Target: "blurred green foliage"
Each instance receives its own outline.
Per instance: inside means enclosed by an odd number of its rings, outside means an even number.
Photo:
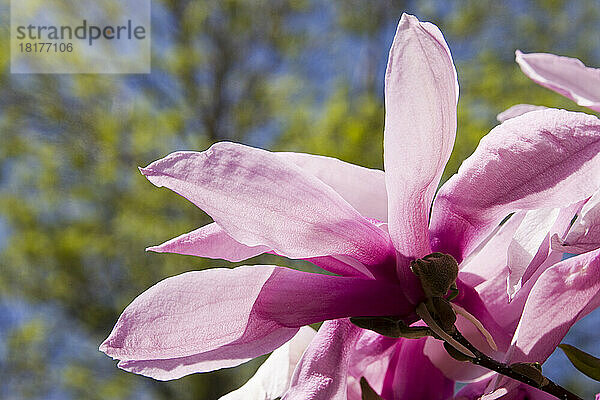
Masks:
[[[388,48],[401,12],[406,11],[437,24],[445,35],[455,58],[461,90],[458,131],[454,152],[443,178],[447,179],[496,123],[494,115],[519,102],[587,111],[556,94],[535,85],[522,74],[514,62],[514,50],[549,52],[581,58],[588,65],[600,66],[600,3],[590,0],[571,2],[556,0],[505,1],[477,0],[462,1],[232,0],[153,0],[153,38],[153,54],[151,75],[11,75],[9,68],[8,0],[0,0],[0,80],[0,219],[7,232],[0,256],[0,299],[15,299],[44,309],[0,338],[6,351],[0,352],[0,397],[9,390],[11,398],[45,398],[56,391],[71,398],[110,399],[143,398],[212,399],[238,386],[252,374],[260,359],[237,369],[187,377],[175,382],[160,383],[118,370],[111,359],[95,353],[57,362],[54,352],[69,351],[69,331],[74,330],[94,347],[107,336],[120,312],[136,295],[163,278],[186,271],[231,264],[218,260],[145,253],[143,249],[208,223],[208,217],[188,202],[167,190],[154,188],[136,169],[177,149],[204,149],[219,140],[234,140],[271,149],[308,152],[332,156],[369,167],[382,168],[383,100],[383,76]],[[250,263],[283,263],[281,259],[262,255]],[[68,335],[61,345],[54,342],[60,331]]]

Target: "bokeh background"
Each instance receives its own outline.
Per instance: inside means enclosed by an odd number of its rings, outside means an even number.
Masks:
[[[154,188],[136,169],[177,149],[203,150],[216,141],[230,140],[269,149],[316,153],[375,168],[382,168],[383,78],[388,51],[400,14],[405,11],[440,26],[452,51],[460,80],[459,125],[454,153],[443,177],[447,179],[496,123],[495,115],[515,103],[531,103],[592,113],[526,79],[514,62],[514,51],[555,53],[579,58],[588,65],[600,67],[600,0],[459,1],[261,0],[152,0],[152,73],[148,75],[11,75],[9,67],[9,0],[0,0],[0,399],[213,399],[241,385],[254,372],[264,357],[234,369],[187,377],[173,382],[158,382],[118,370],[112,360],[97,351],[98,344],[107,336],[121,311],[136,295],[163,278],[191,270],[233,265],[224,261],[143,252],[145,248],[208,223],[208,217],[185,200],[167,190]],[[544,367],[550,377],[588,397],[600,390],[599,385],[577,373],[562,354],[555,353]],[[600,356],[600,314],[596,312],[577,324],[565,341]],[[287,263],[263,255],[246,263]]]

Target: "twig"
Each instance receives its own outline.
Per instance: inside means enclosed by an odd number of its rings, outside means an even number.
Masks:
[[[531,378],[517,372],[508,365],[499,362],[485,355],[471,344],[457,329],[451,336],[457,341],[473,352],[477,356],[474,358],[469,358],[468,361],[472,363],[483,367],[531,386],[554,396],[562,400],[583,400],[583,399],[550,380],[547,377],[542,384],[537,382]]]

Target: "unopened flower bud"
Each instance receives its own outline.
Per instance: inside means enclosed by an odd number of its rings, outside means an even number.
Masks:
[[[444,253],[435,252],[422,258],[411,261],[410,267],[414,274],[419,278],[426,297],[428,298],[445,296],[450,288],[456,281],[458,274],[458,264],[452,256]]]

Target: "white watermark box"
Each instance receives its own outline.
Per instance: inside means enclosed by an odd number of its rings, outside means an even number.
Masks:
[[[150,0],[11,0],[11,73],[149,73],[151,64],[151,16]]]

